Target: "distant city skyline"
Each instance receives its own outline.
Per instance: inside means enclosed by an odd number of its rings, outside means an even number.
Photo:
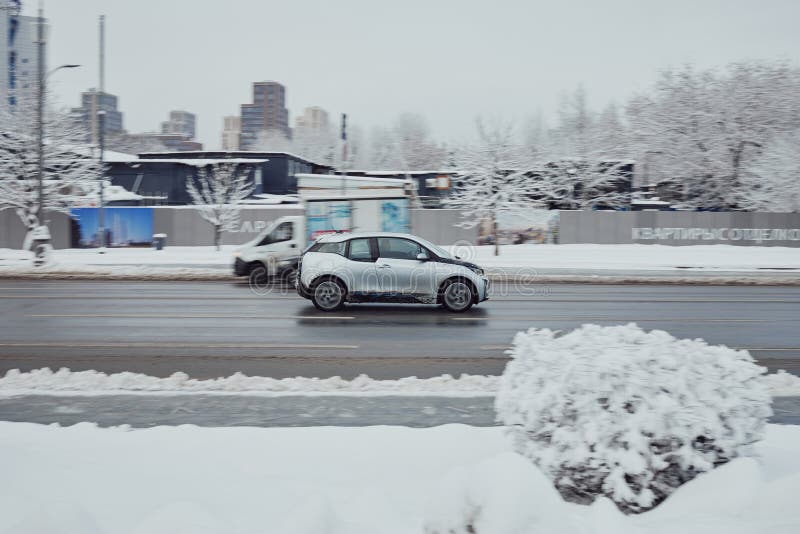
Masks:
[[[55,74],[49,84],[63,108],[73,107],[84,89],[98,86],[97,16],[106,14],[106,91],[119,96],[128,132],[152,131],[170,110],[187,109],[198,116],[197,139],[211,149],[220,147],[223,117],[239,114],[239,105],[250,101],[253,81],[275,80],[286,86],[290,125],[309,106],[320,106],[334,117],[346,111],[351,123],[368,131],[372,126],[389,125],[401,112],[416,112],[428,119],[434,138],[451,143],[472,139],[476,115],[510,117],[520,122],[538,112],[552,122],[562,95],[582,84],[594,109],[614,101],[621,104],[632,94],[653,85],[661,69],[695,63],[699,68],[720,67],[737,60],[770,59],[800,63],[800,45],[795,26],[800,17],[800,1],[723,0],[655,2],[636,0],[576,0],[564,2],[501,1],[491,5],[471,0],[384,4],[363,0],[321,1],[267,4],[253,0],[232,0],[224,4],[186,0],[157,1],[74,0],[44,3],[50,28],[48,64],[78,63],[84,66]],[[23,0],[23,15],[36,15],[36,2]]]

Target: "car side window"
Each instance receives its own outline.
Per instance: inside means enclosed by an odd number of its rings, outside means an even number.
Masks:
[[[418,243],[410,240],[399,238],[378,238],[379,255],[381,258],[394,259],[399,259],[416,260],[418,254],[423,253],[427,255],[427,251],[421,247]]]
[[[357,238],[349,241],[348,258],[354,261],[362,261],[369,262],[373,261],[369,238]]]
[[[346,242],[342,241],[338,242],[323,243],[321,244],[313,250],[314,252],[327,253],[332,253],[344,256]]]

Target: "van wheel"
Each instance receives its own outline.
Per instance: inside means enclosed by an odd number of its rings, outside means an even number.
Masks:
[[[262,286],[267,284],[269,280],[268,272],[265,266],[259,262],[256,262],[251,268],[249,272],[249,281],[251,285]]]
[[[344,306],[346,291],[342,284],[334,280],[325,280],[315,285],[311,298],[312,302],[319,310],[328,312],[340,309]]]
[[[469,284],[462,280],[455,279],[446,282],[441,291],[441,303],[448,311],[459,313],[469,310],[473,304],[473,292]]]
[[[292,287],[295,287],[297,281],[298,273],[297,269],[293,268],[289,268],[282,273],[282,279],[284,283]]]

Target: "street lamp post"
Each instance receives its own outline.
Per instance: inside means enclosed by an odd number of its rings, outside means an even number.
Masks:
[[[37,106],[37,149],[38,155],[37,170],[38,192],[38,204],[36,212],[36,218],[37,228],[44,226],[44,205],[45,201],[44,186],[44,113],[46,89],[46,80],[58,70],[66,68],[75,68],[81,66],[76,64],[65,64],[58,67],[45,74],[45,69],[44,71],[46,39],[45,39],[43,11],[40,7],[38,14],[37,41],[37,71],[38,83]],[[41,233],[41,238],[37,240],[40,246],[36,246],[36,261],[39,265],[44,262],[44,251],[49,242],[49,232]]]
[[[104,169],[103,165],[104,159],[104,143],[105,123],[106,111],[102,109],[98,111],[99,127],[99,160],[101,172],[99,186],[98,230],[99,234],[99,252],[103,255],[106,244],[106,240],[104,204]],[[101,95],[96,95],[97,99]]]

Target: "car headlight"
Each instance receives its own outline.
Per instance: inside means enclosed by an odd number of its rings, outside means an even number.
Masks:
[[[481,268],[477,266],[469,268],[475,273],[480,276],[483,276],[484,274],[484,269]]]

